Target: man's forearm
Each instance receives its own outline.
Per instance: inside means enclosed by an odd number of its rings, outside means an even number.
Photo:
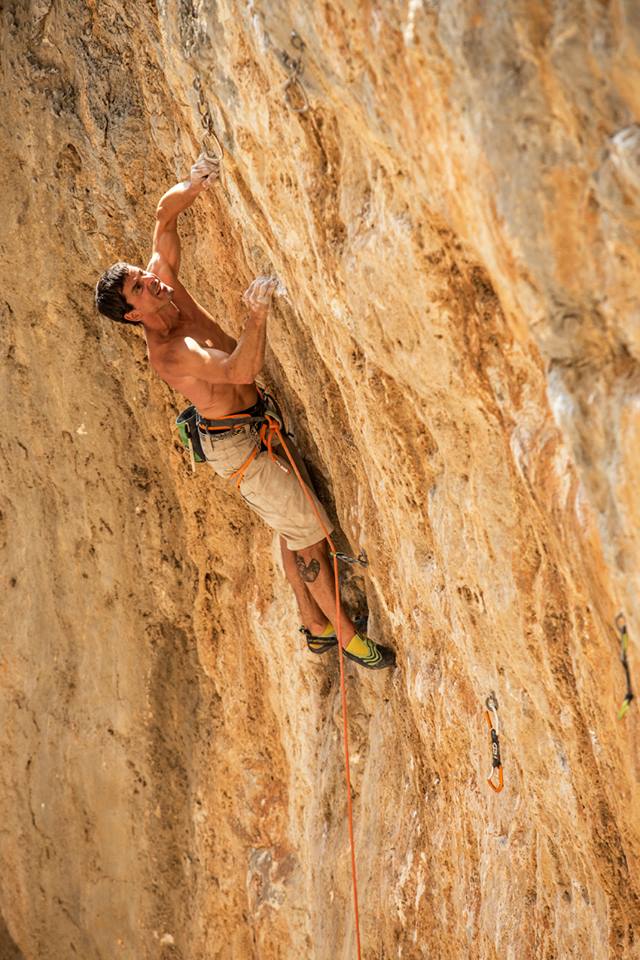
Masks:
[[[233,370],[235,383],[252,383],[260,372],[264,365],[265,357],[267,320],[265,311],[263,316],[250,313],[235,350],[229,355],[229,365]]]
[[[203,183],[194,183],[190,180],[186,180],[177,184],[171,188],[163,195],[158,204],[156,212],[156,216],[161,219],[169,221],[175,219],[182,212],[190,206],[203,189]]]

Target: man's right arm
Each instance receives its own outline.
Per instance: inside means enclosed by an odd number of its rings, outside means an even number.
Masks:
[[[249,315],[235,349],[230,353],[210,348],[203,348],[194,338],[187,337],[176,342],[166,360],[167,365],[175,375],[195,377],[211,383],[246,384],[253,383],[263,367],[265,357],[267,316],[272,295],[278,281],[271,277],[258,277],[243,295],[243,299],[249,310]]]

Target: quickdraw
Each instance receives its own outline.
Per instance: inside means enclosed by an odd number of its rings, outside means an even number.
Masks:
[[[334,557],[338,560],[352,564],[357,564],[368,568],[368,559],[365,550],[362,549],[358,557],[352,557],[346,554],[339,552],[329,552],[330,557]]]
[[[492,767],[487,782],[493,791],[497,793],[502,792],[504,784],[502,763],[500,751],[499,732],[498,704],[496,698],[493,694],[486,698],[486,719],[490,733],[492,752]],[[497,769],[498,773],[498,783],[494,783],[494,774]],[[495,719],[492,721],[492,713]]]
[[[305,44],[297,32],[292,30],[290,36],[290,43],[299,53],[299,57],[292,57],[286,50],[281,52],[282,63],[289,72],[289,77],[283,88],[284,99],[287,106],[294,113],[304,113],[308,111],[310,106],[307,94],[301,79],[305,67],[303,63]],[[293,101],[291,94],[294,88],[297,88],[300,104],[296,106]]]
[[[626,678],[627,688],[626,694],[617,715],[618,719],[622,719],[626,714],[635,696],[632,689],[629,663],[627,654],[628,652],[628,633],[625,618],[622,612],[615,617],[615,625],[619,635],[621,646],[620,659],[624,669]]]

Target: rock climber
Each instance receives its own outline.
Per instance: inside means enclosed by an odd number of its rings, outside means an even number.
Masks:
[[[211,315],[193,298],[179,280],[181,246],[177,226],[178,217],[219,175],[219,160],[201,155],[191,168],[189,179],[172,186],[161,198],[157,206],[151,258],[145,270],[124,262],[114,263],[98,280],[95,292],[96,309],[115,322],[143,326],[150,365],[168,385],[189,399],[196,409],[197,431],[205,457],[217,475],[227,478],[240,473],[239,491],[249,507],[279,534],[284,571],[294,591],[309,650],[320,655],[338,644],[334,622],[337,610],[332,567],[328,557],[325,535],[331,532],[330,523],[314,492],[308,489],[322,520],[322,525],[281,449],[264,450],[255,427],[269,402],[254,383],[264,364],[268,314],[277,279],[269,276],[257,276],[242,296],[248,315],[238,341],[226,333]],[[351,621],[339,603],[344,655],[362,666],[374,669],[393,666],[395,658],[393,651],[373,641]],[[220,418],[251,415],[252,423],[221,430]],[[291,451],[310,489],[310,482],[297,451]]]

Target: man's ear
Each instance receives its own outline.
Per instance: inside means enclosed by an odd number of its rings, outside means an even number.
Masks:
[[[136,322],[139,321],[142,315],[140,312],[134,309],[124,314],[124,319],[130,321]]]

